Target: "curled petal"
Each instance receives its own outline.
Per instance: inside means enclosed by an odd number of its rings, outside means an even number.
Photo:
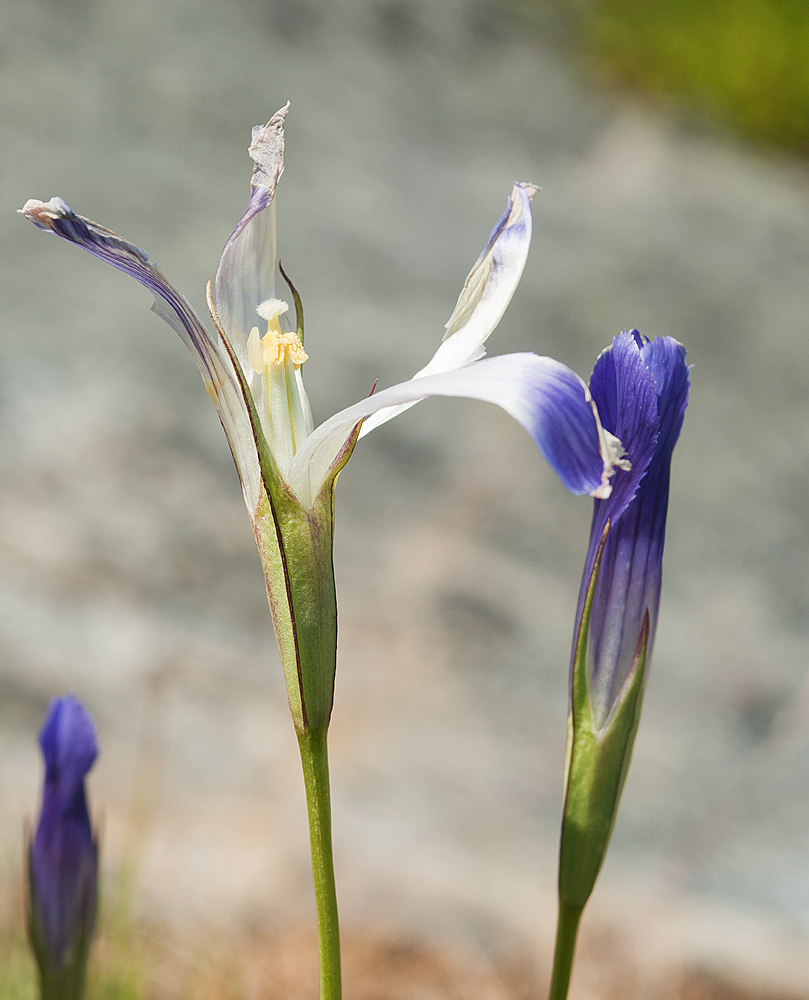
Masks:
[[[590,540],[576,619],[580,621],[587,584],[606,523],[610,524],[593,598],[587,653],[587,666],[593,715],[598,729],[606,725],[633,668],[641,640],[651,657],[658,615],[672,453],[682,426],[689,390],[689,374],[683,346],[670,337],[648,342],[635,331],[623,332],[599,358],[590,384],[605,425],[621,434],[632,463],[631,473],[617,472],[613,497],[595,503]]]
[[[506,210],[492,231],[484,249],[468,276],[450,319],[442,343],[429,363],[415,375],[414,379],[452,371],[477,361],[485,355],[484,343],[497,326],[515,291],[523,272],[529,251],[532,231],[531,200],[539,189],[535,185],[515,183]],[[409,403],[379,411],[362,426],[361,437],[413,404]]]
[[[215,302],[219,320],[241,363],[247,379],[252,379],[252,371],[247,360],[246,343],[250,330],[256,323],[256,308],[262,301],[274,298],[274,275],[276,258],[275,191],[284,169],[284,123],[289,108],[288,104],[277,112],[266,125],[254,127],[249,152],[254,164],[250,199],[246,210],[227,242],[221,257],[215,281]]]
[[[231,356],[219,338],[211,336],[185,297],[167,281],[146,252],[107,229],[73,212],[62,199],[56,197],[45,203],[32,199],[19,211],[40,228],[79,246],[137,280],[155,295],[153,310],[179,334],[196,360],[207,392],[214,401],[238,469],[249,510],[254,512],[258,498],[260,479],[259,462],[248,409]]]
[[[600,526],[594,530],[600,535],[607,520],[614,525],[633,498],[653,456],[658,437],[657,396],[655,381],[644,360],[641,349],[640,335],[626,331],[614,338],[612,346],[599,355],[590,379],[590,389],[604,427],[622,441],[632,468],[616,473],[610,499],[600,506]]]
[[[384,407],[409,405],[431,395],[467,397],[496,403],[513,416],[528,432],[541,452],[568,490],[577,494],[604,494],[605,480],[618,456],[614,440],[603,434],[587,387],[573,371],[552,359],[526,353],[507,355],[485,360],[454,371],[412,380],[392,387],[357,403],[332,417],[314,431],[296,457],[291,471],[290,484],[304,506],[311,506],[347,437],[360,421]]]

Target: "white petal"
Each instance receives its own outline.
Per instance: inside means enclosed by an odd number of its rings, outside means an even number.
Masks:
[[[454,371],[412,380],[392,387],[357,403],[327,420],[311,434],[293,462],[289,484],[306,507],[313,504],[333,462],[353,429],[359,421],[385,407],[411,404],[429,395],[456,396],[480,399],[498,404],[514,417],[529,433],[546,459],[568,489],[577,494],[604,495],[605,481],[611,473],[615,452],[607,452],[596,411],[587,387],[573,371],[553,359],[532,354],[512,354],[485,360]]]
[[[444,339],[431,361],[415,375],[414,379],[456,370],[485,356],[484,343],[498,324],[514,293],[522,275],[529,251],[532,231],[531,200],[538,190],[534,185],[515,183],[506,210],[494,228],[484,249],[467,278],[454,310],[447,324]],[[415,403],[410,403],[378,412],[363,424],[361,437]]]
[[[252,378],[252,370],[247,362],[246,343],[250,331],[256,323],[256,311],[261,302],[274,298],[274,274],[276,262],[276,229],[274,193],[284,169],[284,122],[289,104],[277,112],[266,125],[254,128],[249,152],[254,164],[251,186],[251,196],[246,210],[226,244],[221,257],[215,281],[215,302],[219,320],[242,365],[249,382]]]

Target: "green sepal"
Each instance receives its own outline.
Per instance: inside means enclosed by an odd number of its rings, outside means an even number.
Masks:
[[[278,266],[280,272],[292,295],[296,313],[296,334],[302,345],[304,342],[304,319],[302,301],[300,295],[283,268],[279,259]]]
[[[589,582],[574,657],[566,768],[566,788],[560,848],[559,886],[560,907],[581,911],[590,896],[601,868],[610,840],[639,722],[644,687],[649,625],[648,611],[644,619],[635,658],[627,678],[605,724],[599,729],[595,727],[587,674],[587,647],[594,592],[610,523],[605,528]]]
[[[86,909],[81,915],[77,936],[61,964],[56,965],[47,948],[42,928],[42,919],[38,903],[31,860],[32,843],[29,836],[26,853],[28,890],[28,925],[29,939],[39,974],[40,990],[40,1000],[84,1000],[86,984],[88,959],[94,931],[98,900],[98,882],[96,878],[93,898],[86,900]],[[98,839],[93,842],[96,873],[98,869]]]
[[[312,508],[303,507],[281,477],[264,476],[264,486],[254,518],[254,531],[265,575],[268,597],[286,680],[290,707],[296,729],[299,733],[327,729],[331,715],[336,667],[337,633],[337,609],[333,567],[334,489],[337,476],[352,454],[361,428],[358,423],[333,463]]]
[[[261,470],[262,486],[255,511],[250,511],[255,537],[264,573],[271,613],[284,671],[290,707],[297,732],[320,731],[328,728],[333,701],[337,642],[337,610],[333,568],[333,504],[335,480],[355,449],[362,422],[357,424],[332,463],[311,508],[303,506],[287,484],[266,441],[254,401],[240,365],[218,319],[209,283],[208,304],[224,348],[229,353],[248,412]],[[299,295],[284,274],[295,300],[298,326],[302,335],[303,313]]]

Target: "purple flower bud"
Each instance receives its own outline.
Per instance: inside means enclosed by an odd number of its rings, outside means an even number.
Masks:
[[[605,526],[610,525],[596,585],[589,630],[588,665],[590,695],[596,728],[605,726],[632,668],[643,636],[650,657],[657,624],[672,454],[682,426],[689,393],[689,374],[683,346],[670,337],[649,341],[634,330],[622,332],[598,358],[589,385],[605,429],[621,438],[633,468],[616,474],[610,499],[595,501],[589,548],[580,593],[576,632],[577,637],[585,596]]]
[[[45,765],[42,807],[35,835],[29,846],[30,934],[41,977],[43,999],[76,1000],[82,996],[88,952],[96,916],[98,848],[89,817],[83,780],[97,757],[97,742],[93,722],[81,703],[71,695],[51,701],[39,738]]]

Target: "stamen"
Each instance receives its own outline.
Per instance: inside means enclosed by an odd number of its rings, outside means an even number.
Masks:
[[[247,347],[247,351],[248,361],[253,370],[258,374],[262,374],[264,370],[264,362],[263,358],[264,352],[259,332],[258,327],[253,327],[248,338]]]
[[[279,366],[283,364],[285,352],[283,341],[283,334],[279,335],[274,330],[270,329],[263,339],[263,361],[266,366],[274,365]]]
[[[300,367],[309,358],[298,336],[295,332],[290,332],[283,337],[287,355],[296,367]]]
[[[290,332],[278,334],[271,328],[263,339],[263,361],[265,365],[282,365],[287,357],[298,367],[307,360],[308,356],[304,350],[296,333]]]

